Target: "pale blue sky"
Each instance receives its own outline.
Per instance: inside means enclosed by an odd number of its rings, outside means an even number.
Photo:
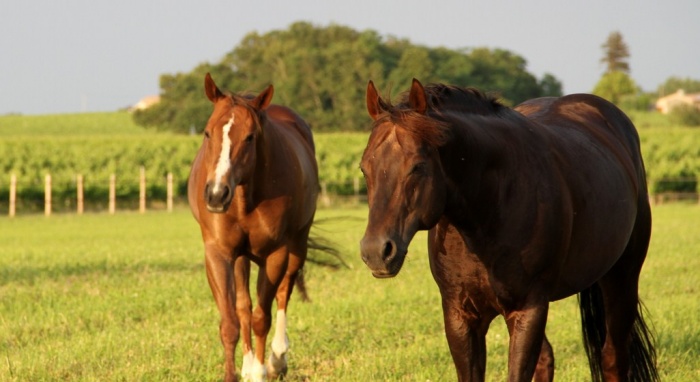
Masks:
[[[436,0],[428,1],[334,0],[238,1],[206,0],[189,1],[179,0],[35,0],[31,1],[7,1],[0,5],[0,115],[14,112],[34,114],[110,111],[135,103],[143,96],[157,94],[159,74],[189,71],[202,61],[216,62],[237,45],[245,34],[254,30],[261,33],[286,28],[295,21],[308,21],[321,26],[333,23],[349,26],[357,30],[374,29],[384,36],[407,38],[417,44],[458,48],[483,46],[508,49],[523,56],[528,62],[528,70],[539,77],[548,71],[563,82],[565,92],[590,92],[603,72],[601,45],[611,31],[619,30],[630,48],[631,75],[644,90],[653,90],[670,76],[700,78],[700,0],[633,1],[598,0],[576,1],[535,0],[525,1],[480,1]]]

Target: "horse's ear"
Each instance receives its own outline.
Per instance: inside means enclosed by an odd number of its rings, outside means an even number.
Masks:
[[[211,73],[206,73],[205,78],[204,84],[205,92],[209,100],[214,103],[220,98],[223,97],[223,94],[216,85],[210,74]]]
[[[418,80],[414,78],[412,84],[409,95],[409,103],[410,107],[420,114],[424,114],[427,109],[427,97],[423,86]]]
[[[370,116],[373,120],[377,120],[382,112],[386,109],[386,105],[382,99],[380,98],[375,86],[371,80],[370,80],[367,87],[366,95],[366,99],[367,109]]]
[[[269,106],[273,97],[274,93],[274,89],[273,85],[270,85],[251,101],[250,100],[250,105],[254,107],[255,109],[259,110],[263,110]]]

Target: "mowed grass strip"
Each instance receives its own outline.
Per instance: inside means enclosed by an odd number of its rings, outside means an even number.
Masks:
[[[36,216],[0,218],[0,381],[218,381],[222,376],[223,351],[218,338],[218,315],[206,280],[199,228],[187,209],[179,209],[172,213],[160,212],[136,213]],[[419,234],[411,245],[407,262],[396,279],[375,280],[359,258],[358,243],[364,231],[367,213],[365,206],[320,210],[317,215],[323,222],[314,232],[335,242],[350,267],[333,270],[309,263],[306,276],[311,302],[292,301],[289,316],[291,351],[289,381],[441,381],[456,379],[444,334],[439,293],[429,271],[424,232]],[[657,333],[660,374],[665,381],[700,381],[700,325],[696,319],[700,306],[700,206],[676,204],[654,208],[654,232],[650,252],[642,274],[640,291]],[[556,379],[566,381],[590,379],[580,335],[580,321],[575,297],[551,304],[547,333],[556,353]],[[487,379],[493,381],[506,380],[508,336],[501,318],[495,319],[487,341],[489,347]]]

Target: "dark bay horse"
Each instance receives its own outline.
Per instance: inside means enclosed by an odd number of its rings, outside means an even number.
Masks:
[[[368,188],[369,220],[361,246],[362,258],[376,277],[393,277],[401,270],[409,243],[418,230],[429,230],[429,254],[432,273],[441,293],[446,336],[460,382],[485,380],[486,352],[485,336],[491,321],[498,315],[504,316],[510,335],[508,381],[552,380],[554,363],[552,348],[544,335],[549,303],[578,293],[585,344],[594,381],[658,381],[652,337],[644,323],[638,295],[638,278],[646,255],[651,229],[651,215],[638,135],[631,121],[611,103],[592,95],[579,94],[556,98],[540,98],[525,102],[513,110],[476,90],[436,84],[424,87],[415,79],[409,92],[396,106],[381,98],[370,81],[365,101],[374,126],[361,162]]]
[[[188,198],[191,209],[200,226],[204,243],[207,277],[221,316],[220,335],[225,351],[225,381],[236,381],[235,349],[242,332],[243,362],[241,374],[245,380],[260,381],[286,372],[286,355],[288,348],[286,329],[286,308],[295,283],[302,289],[302,269],[307,255],[309,231],[314,218],[319,187],[314,145],[310,128],[296,113],[285,107],[270,104],[274,92],[271,85],[254,98],[222,93],[208,73],[205,79],[205,93],[215,106],[205,129],[203,142],[193,162],[188,184]],[[276,325],[268,367],[264,367],[266,339],[271,326],[271,309],[273,298],[277,301]],[[257,284],[257,304],[253,310],[248,286],[251,260],[260,266]],[[255,338],[255,347],[251,341],[251,327]]]

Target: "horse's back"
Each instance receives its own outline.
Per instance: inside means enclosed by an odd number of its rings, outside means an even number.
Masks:
[[[646,185],[644,166],[640,151],[640,143],[638,134],[633,124],[627,116],[613,104],[600,97],[589,94],[573,94],[562,97],[547,97],[532,99],[519,105],[514,109],[529,119],[547,128],[552,139],[563,147],[562,155],[582,155],[580,151],[587,148],[592,151],[604,155],[609,155],[608,161],[624,166],[630,177],[634,179],[634,183]]]
[[[310,225],[315,213],[317,196],[319,191],[318,168],[315,156],[315,147],[311,130],[307,123],[292,110],[286,107],[277,105],[270,105],[266,111],[268,121],[263,129],[266,142],[275,153],[275,158],[270,165],[277,168],[273,173],[287,175],[274,179],[270,179],[271,183],[275,183],[274,188],[285,187],[294,202],[290,218],[295,221],[291,223],[300,228]]]
[[[539,128],[547,142],[553,165],[552,172],[555,176],[565,218],[568,235],[567,265],[562,268],[562,280],[568,280],[569,287],[564,287],[558,297],[564,297],[587,283],[600,277],[616,262],[627,246],[630,238],[640,225],[648,225],[638,217],[647,215],[648,199],[644,168],[639,146],[639,138],[633,124],[617,107],[599,97],[586,94],[579,94],[558,98],[545,98],[528,101],[515,108]]]
[[[272,104],[267,110],[267,117],[272,121],[278,125],[296,132],[310,147],[312,151],[315,151],[315,146],[311,130],[309,126],[298,114],[288,107]]]

